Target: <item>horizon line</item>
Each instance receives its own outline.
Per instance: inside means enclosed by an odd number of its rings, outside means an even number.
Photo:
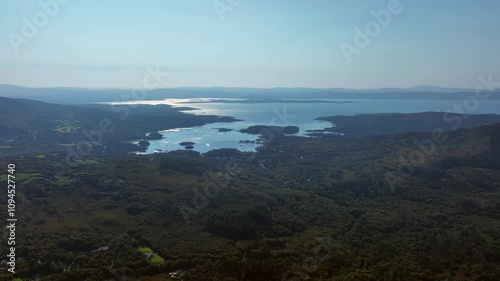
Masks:
[[[356,90],[360,91],[381,90],[385,90],[389,89],[396,90],[410,90],[414,88],[435,88],[443,90],[470,91],[475,91],[471,88],[449,87],[430,85],[416,85],[408,87],[393,87],[389,86],[377,88],[357,88],[335,87],[321,88],[300,86],[302,87],[288,87],[284,86],[272,87],[259,87],[239,86],[241,87],[233,86],[189,86],[167,87],[160,87],[149,89],[152,90],[186,89],[240,89],[263,90],[290,89],[299,89],[322,90]],[[135,87],[130,88],[126,87],[94,87],[72,86],[29,86],[0,83],[0,87],[5,86],[32,89],[74,89],[97,90],[133,90]],[[493,90],[496,91],[500,90],[499,88]]]

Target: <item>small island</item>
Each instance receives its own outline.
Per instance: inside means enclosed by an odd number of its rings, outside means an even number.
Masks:
[[[159,140],[163,139],[163,135],[157,132],[154,132],[149,134],[144,138],[147,140]]]
[[[257,141],[251,140],[243,140],[239,141],[239,143],[244,144],[252,144],[257,143]]]
[[[193,145],[188,145],[184,147],[186,148],[185,149],[191,150],[195,148],[194,147]]]
[[[219,131],[217,132],[228,132],[233,131],[233,129],[225,128],[216,128],[215,129]]]
[[[142,139],[144,140],[140,140],[138,143],[138,146],[141,147],[148,147],[150,144],[150,142],[146,140]]]
[[[276,134],[297,134],[299,131],[299,127],[295,126],[271,126],[259,125],[255,125],[249,127],[245,129],[240,130],[241,133],[245,133],[249,134],[258,135],[267,134],[269,131]]]
[[[183,146],[193,146],[196,144],[193,142],[181,142],[180,145]]]

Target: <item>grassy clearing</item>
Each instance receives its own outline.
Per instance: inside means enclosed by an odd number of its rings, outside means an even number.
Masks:
[[[152,254],[153,256],[150,261],[155,264],[160,264],[165,262],[166,261],[151,249],[152,248],[146,247],[141,247],[137,249],[139,252],[144,253]]]
[[[148,247],[141,247],[137,250],[139,250],[139,252],[152,254],[154,253],[152,249]]]
[[[47,158],[46,157],[46,155],[40,154],[41,155],[37,155],[36,158],[41,159]]]
[[[91,215],[88,218],[92,225],[101,227],[106,231],[117,233],[125,232],[128,227],[137,227],[137,222],[133,217],[128,214],[122,209],[116,208],[117,209],[106,210],[102,210],[102,209],[91,211]]]
[[[152,259],[151,260],[152,263],[159,264],[164,263],[165,261],[164,259],[156,254],[154,254]]]
[[[67,176],[65,176],[58,179],[49,181],[51,182],[51,183],[59,187],[66,186],[70,184],[71,184],[72,180]]]
[[[9,146],[3,145],[5,146],[0,146],[0,149],[11,149],[11,146]]]
[[[45,175],[38,173],[30,174],[18,173],[17,173],[13,176],[15,176],[15,179],[11,179],[14,180],[16,182],[29,183],[35,180],[43,177]],[[1,181],[4,182],[8,180],[8,175],[1,175],[0,178]]]

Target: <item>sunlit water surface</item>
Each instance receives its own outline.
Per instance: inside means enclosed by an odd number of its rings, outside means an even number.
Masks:
[[[129,102],[120,104],[167,104],[176,107],[189,107],[197,109],[184,112],[191,114],[229,116],[234,117],[243,121],[227,123],[213,123],[198,127],[173,129],[160,132],[165,138],[158,140],[152,140],[146,154],[184,149],[180,142],[195,142],[193,150],[203,153],[213,149],[226,148],[234,148],[244,151],[254,151],[260,145],[256,143],[242,143],[242,141],[256,141],[258,136],[240,133],[239,130],[255,125],[298,126],[301,131],[296,135],[307,136],[307,130],[314,130],[332,127],[332,123],[316,120],[317,117],[381,113],[414,113],[432,111],[444,112],[448,111],[453,112],[454,104],[462,104],[464,101],[438,100],[397,100],[363,99],[346,100],[338,99],[321,99],[321,101],[333,101],[339,103],[305,103],[301,100],[294,100],[294,102],[280,103],[225,103],[214,101],[210,99],[168,99],[157,101],[141,101]],[[500,101],[482,101],[478,108],[472,114],[500,114]],[[219,128],[233,129],[227,132],[219,132]]]

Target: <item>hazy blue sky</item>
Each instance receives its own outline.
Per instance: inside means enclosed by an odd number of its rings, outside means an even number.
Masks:
[[[355,26],[362,28],[374,18],[370,12],[386,9],[390,0],[243,0],[220,18],[211,0],[68,0],[32,38],[27,38],[18,46],[19,52],[15,52],[11,44],[13,33],[23,37],[23,16],[33,23],[33,16],[43,10],[38,1],[16,0],[0,0],[0,83],[30,86],[133,87],[140,86],[146,66],[160,64],[162,69],[171,73],[161,87],[193,86],[300,87],[345,87],[354,88],[407,87],[424,84],[454,87],[475,87],[478,76],[493,73],[493,77],[500,77],[500,0],[475,1],[471,0],[401,0],[402,11],[391,20],[369,44],[351,57],[352,61],[348,63],[339,46],[343,42],[354,45]],[[220,3],[237,3],[239,0],[220,0]],[[48,3],[57,0],[41,0]]]

